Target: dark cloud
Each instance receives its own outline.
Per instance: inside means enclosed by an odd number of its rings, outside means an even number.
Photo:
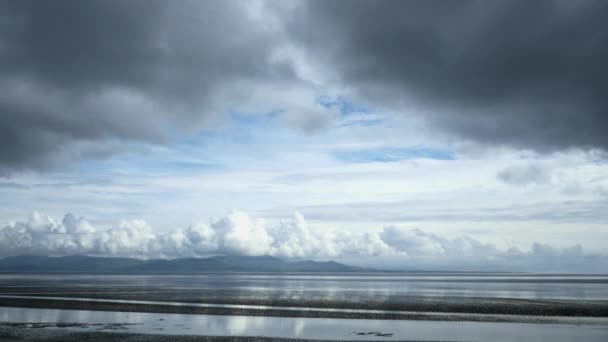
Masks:
[[[223,108],[214,106],[214,99],[233,82],[280,79],[290,72],[284,65],[273,65],[268,58],[276,36],[256,22],[243,3],[219,1],[133,1],[105,0],[11,1],[0,1],[0,171],[47,167],[63,163],[73,158],[105,155],[108,150],[105,143],[135,140],[162,141],[167,130],[195,130],[211,120]]]
[[[4,188],[5,189],[29,189],[29,187],[18,183],[12,182],[0,182],[0,189]]]
[[[431,124],[455,135],[485,143],[549,150],[573,147],[608,149],[606,89],[608,80],[608,2],[598,1],[303,1],[292,13],[284,2],[273,2],[260,10],[257,3],[232,1],[88,0],[26,1],[0,0],[0,174],[63,165],[74,159],[98,158],[117,152],[130,141],[162,142],[171,134],[196,131],[212,122],[242,98],[244,103],[261,84],[273,84],[274,89],[292,88],[297,74],[290,60],[278,58],[276,52],[288,45],[302,50],[303,65],[320,66],[318,70],[334,70],[339,80],[379,106],[391,108],[411,104],[424,109]],[[293,123],[311,131],[325,126],[326,117],[304,113]]]
[[[415,104],[419,108],[430,108],[428,118],[432,124],[452,134],[484,143],[530,148],[543,151],[574,147],[608,149],[608,63],[608,3],[604,1],[390,1],[308,1],[290,23],[291,33],[333,67],[342,80],[379,105]]]

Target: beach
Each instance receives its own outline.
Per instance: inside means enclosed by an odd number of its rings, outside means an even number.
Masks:
[[[16,342],[26,340],[30,341],[59,342],[78,342],[82,341],[91,342],[154,342],[167,341],[167,336],[159,334],[132,334],[120,333],[98,332],[88,332],[54,331],[50,332],[47,330],[42,331],[29,329],[18,327],[0,327],[0,341],[7,342]],[[182,342],[303,342],[309,340],[297,339],[267,338],[263,337],[231,336],[198,336],[176,335],[171,337],[171,341]],[[320,342],[324,340],[316,340]]]
[[[169,334],[174,341],[223,341],[222,336],[239,337],[234,341],[311,339],[318,340],[448,340],[463,341],[492,339],[498,334],[513,336],[513,340],[535,336],[546,336],[546,340],[575,341],[577,336],[587,336],[586,340],[603,341],[608,335],[608,301],[602,299],[608,281],[605,276],[453,275],[361,275],[302,275],[222,274],[190,275],[136,275],[39,274],[35,275],[0,275],[0,329],[3,341],[24,340],[56,341],[85,340],[161,340]]]

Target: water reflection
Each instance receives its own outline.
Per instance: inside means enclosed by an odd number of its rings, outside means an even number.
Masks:
[[[6,288],[16,289],[23,288],[77,288],[83,290],[93,287],[95,292],[104,291],[117,291],[132,288],[138,288],[138,292],[161,290],[195,290],[204,291],[208,295],[216,295],[222,297],[226,294],[270,300],[278,299],[301,300],[348,300],[353,297],[362,300],[389,301],[398,296],[471,297],[534,299],[608,300],[608,275],[497,275],[493,274],[483,275],[438,274],[342,275],[326,274],[322,275],[280,274],[271,275],[255,274],[158,275],[80,275],[76,274],[48,275],[24,275],[4,274],[0,275],[0,292],[7,293]]]
[[[160,333],[169,335],[264,336],[289,338],[358,340],[383,339],[399,340],[500,341],[521,341],[525,340],[562,342],[569,341],[608,341],[608,328],[604,326],[574,326],[542,324],[412,321],[330,319],[233,316],[193,315],[171,314],[137,313],[11,308],[0,308],[0,322],[40,322],[79,323],[83,325],[67,327],[72,330],[99,330],[99,325],[121,324],[122,332],[145,333]]]

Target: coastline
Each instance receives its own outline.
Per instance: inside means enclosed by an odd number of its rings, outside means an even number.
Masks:
[[[96,342],[100,341],[107,342],[163,342],[169,340],[179,342],[343,342],[339,340],[318,340],[268,337],[234,336],[173,335],[169,336],[161,334],[148,334],[105,332],[78,332],[56,329],[32,329],[21,327],[12,327],[0,326],[0,341],[5,342],[37,341],[44,342]],[[359,340],[359,342],[367,342],[365,341]]]
[[[460,341],[493,340],[501,336],[512,336],[514,342],[540,336],[547,340],[566,342],[578,341],[582,335],[589,341],[604,341],[608,330],[608,303],[602,283],[596,279],[542,279],[550,284],[539,291],[530,279],[508,279],[509,286],[500,278],[472,278],[417,277],[371,279],[359,285],[360,278],[331,275],[323,277],[294,276],[278,279],[254,274],[235,276],[113,276],[105,277],[82,275],[54,276],[5,276],[0,283],[0,341],[163,341],[169,339],[177,341],[248,342],[323,340]]]
[[[89,301],[78,299],[65,299],[59,300],[19,298],[0,298],[0,307],[12,307],[46,309],[75,310],[125,312],[207,315],[252,316],[281,317],[322,318],[357,319],[437,321],[503,322],[520,323],[559,324],[579,324],[608,326],[608,316],[575,315],[567,316],[524,314],[511,314],[456,312],[407,311],[354,311],[346,310],[327,311],[322,309],[308,308],[304,310],[291,310],[270,307],[261,309],[241,307],[237,308],[227,307],[205,307],[189,306],[186,302],[181,305],[146,304],[101,302]],[[527,308],[520,308],[522,312],[527,309],[531,312],[538,313],[532,304]]]

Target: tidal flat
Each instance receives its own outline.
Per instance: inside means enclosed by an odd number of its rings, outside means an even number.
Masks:
[[[189,340],[213,340],[225,336],[239,337],[244,341],[253,339],[376,340],[403,340],[448,341],[540,339],[550,341],[575,341],[582,335],[586,341],[604,341],[608,336],[608,277],[599,275],[457,274],[334,274],[270,274],[242,274],[162,275],[0,274],[0,326],[3,340],[12,341],[22,336],[27,340],[107,340],[104,334],[120,334],[125,340],[153,340],[168,335]],[[51,335],[36,336],[37,331],[52,331]]]
[[[288,341],[295,339],[320,340],[390,341],[519,341],[526,340],[563,342],[568,341],[605,341],[608,334],[608,325],[604,323],[592,324],[581,322],[546,323],[443,321],[320,318],[182,314],[48,309],[12,308],[0,308],[0,330],[6,340],[20,336],[27,340],[102,340],[114,333],[137,340],[157,340],[161,334],[168,340],[180,340],[184,335],[201,340],[214,337],[238,337],[244,340],[260,338],[267,338]]]
[[[0,305],[5,306],[121,311],[208,314],[264,315],[271,316],[388,319],[450,319],[456,314],[470,314],[469,318],[475,320],[498,320],[493,315],[569,317],[608,317],[608,275],[537,274],[503,274],[499,273],[479,274],[455,273],[305,274],[223,273],[219,274],[143,275],[38,274],[0,274]]]
[[[319,302],[298,302],[298,306],[282,306],[297,303],[286,301],[281,302],[281,306],[261,301],[252,300],[245,304],[228,304],[233,300],[219,303],[200,303],[196,301],[187,302],[157,301],[121,299],[110,299],[67,297],[26,296],[0,295],[0,306],[46,309],[80,310],[185,314],[229,315],[281,317],[337,318],[348,319],[412,320],[447,321],[502,322],[559,323],[575,324],[584,323],[597,324],[595,323],[608,324],[608,303],[597,303],[549,302],[511,301],[507,300],[499,301],[460,299],[452,299],[450,303],[445,303],[441,300],[433,299],[431,303],[421,302],[417,298],[410,302],[404,302],[397,306],[393,304],[389,309],[371,309],[373,302],[364,310],[360,305],[350,306],[345,303]]]

